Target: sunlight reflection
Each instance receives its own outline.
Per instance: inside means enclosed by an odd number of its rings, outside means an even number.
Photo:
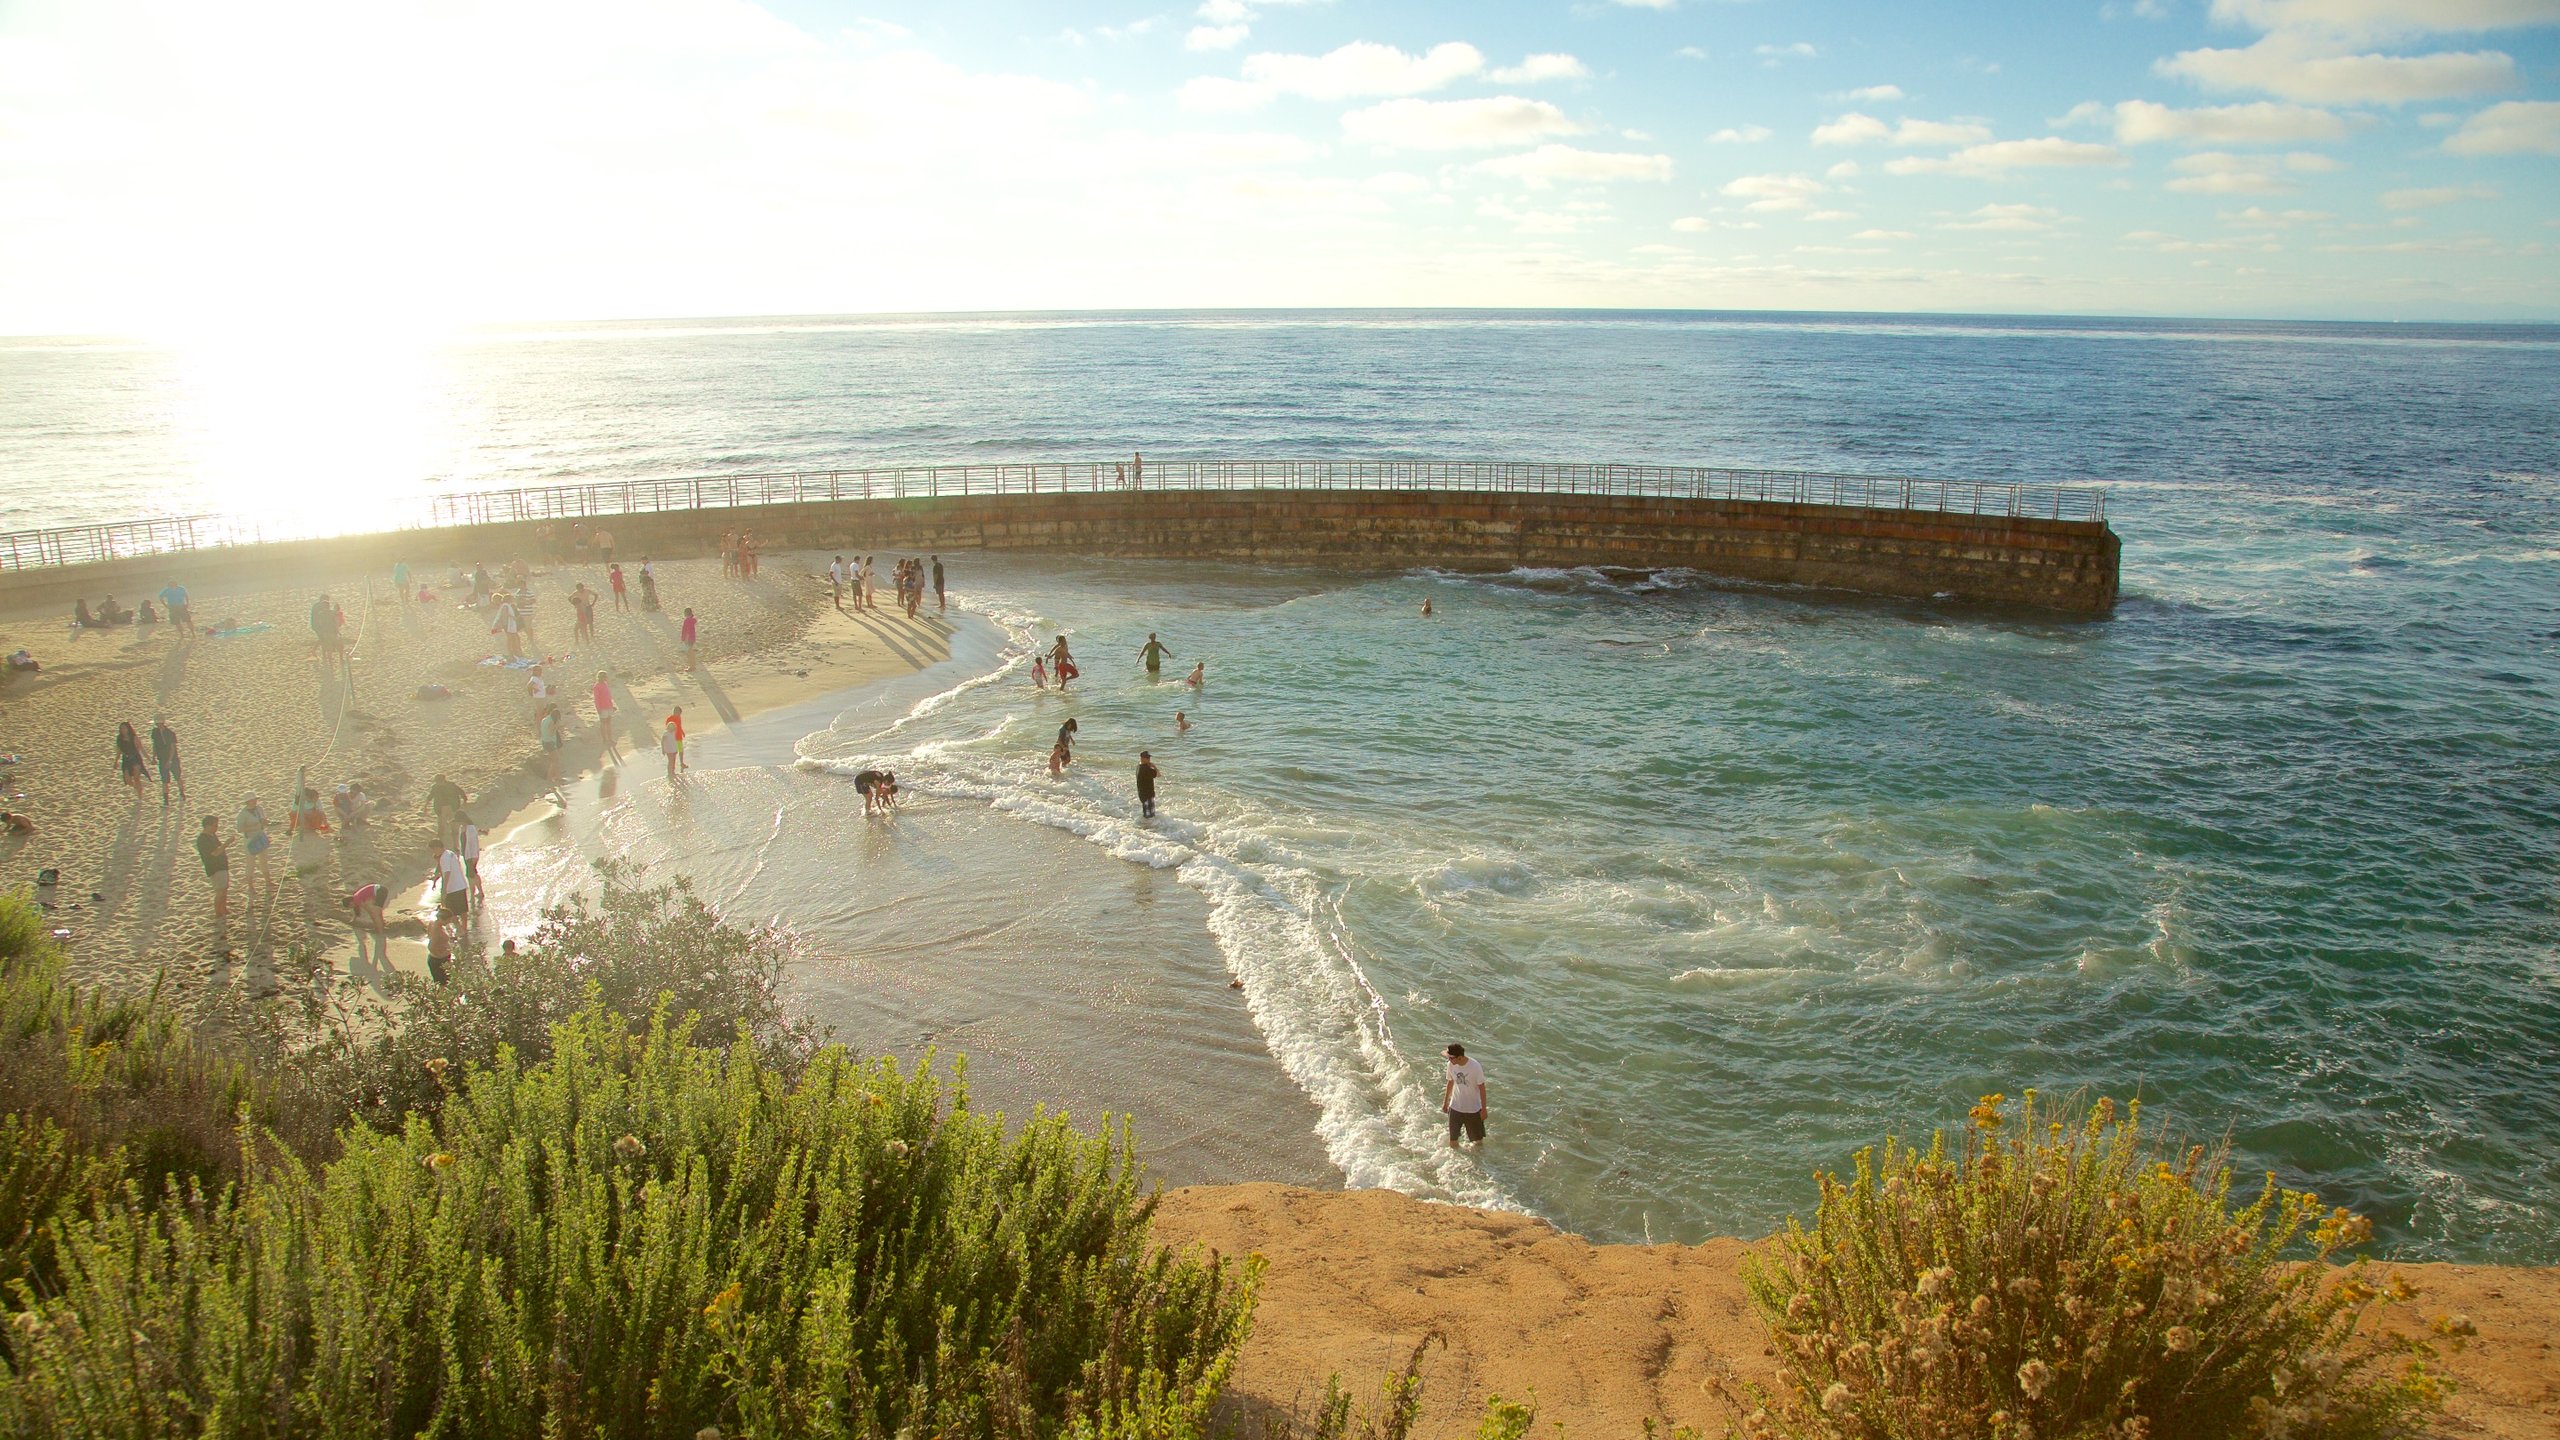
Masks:
[[[253,522],[267,538],[326,535],[391,528],[419,519],[420,503],[447,465],[452,438],[466,428],[455,424],[450,346],[426,334],[243,330],[191,340],[178,352],[179,412],[173,419],[200,486],[220,511]]]

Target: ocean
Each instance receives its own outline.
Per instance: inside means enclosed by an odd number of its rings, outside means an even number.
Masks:
[[[1533,1211],[1601,1241],[1760,1234],[1811,1203],[1810,1173],[1889,1133],[1924,1136],[1986,1091],[2107,1092],[2374,1219],[2406,1257],[2560,1263],[2560,328],[1818,316],[1353,313],[743,321],[566,327],[335,356],[244,344],[237,363],[101,342],[0,341],[0,527],[242,509],[306,528],[357,528],[433,490],[772,467],[1151,456],[1435,457],[1735,464],[2109,486],[2125,596],[2114,618],[2086,623],[1738,584],[1687,573],[1350,574],[1190,563],[945,555],[970,636],[949,666],[853,708],[787,716],[680,799],[642,783],[523,845],[526,893],[556,893],[598,847],[697,871],[722,902],[803,930],[811,1001],[859,1043],[984,1051],[993,1094],[1133,1111],[1187,1178],[1327,1178]],[[1439,1144],[1437,1050],[1461,1039],[1490,1073],[1495,1139],[1477,1156]],[[896,822],[864,822],[847,774],[892,764],[915,797]],[[1031,688],[1027,654],[1063,631],[1086,668],[1071,700]],[[1142,746],[1165,770],[1163,815],[1137,817],[1128,772]],[[1070,716],[1082,759],[1053,781],[1044,756]],[[1178,658],[1152,683],[1134,653],[1152,630]]]

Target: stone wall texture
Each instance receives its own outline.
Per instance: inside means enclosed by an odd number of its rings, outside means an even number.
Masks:
[[[2105,523],[1943,514],[1765,502],[1576,494],[1261,489],[990,495],[827,502],[600,518],[615,533],[621,558],[701,553],[726,529],[748,528],[772,548],[891,552],[1041,551],[1102,556],[1214,559],[1387,571],[1424,565],[1476,571],[1531,566],[1685,567],[1718,577],[1903,597],[1935,597],[2088,616],[2107,615],[2117,600],[2120,540]],[[0,576],[0,594],[15,600],[114,591],[131,601],[176,573],[202,584],[259,567],[300,569],[323,559],[499,560],[531,550],[530,526],[515,524],[247,547]]]

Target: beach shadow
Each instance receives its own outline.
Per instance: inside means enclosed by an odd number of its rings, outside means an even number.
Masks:
[[[882,618],[875,618],[874,612],[864,612],[851,617],[877,637],[886,648],[917,670],[925,669],[939,658],[948,659],[947,640],[942,657],[935,657]]]

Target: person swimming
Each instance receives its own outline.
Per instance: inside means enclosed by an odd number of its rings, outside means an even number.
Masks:
[[[1205,682],[1205,660],[1196,664],[1194,669],[1183,683],[1195,689],[1203,686]]]

